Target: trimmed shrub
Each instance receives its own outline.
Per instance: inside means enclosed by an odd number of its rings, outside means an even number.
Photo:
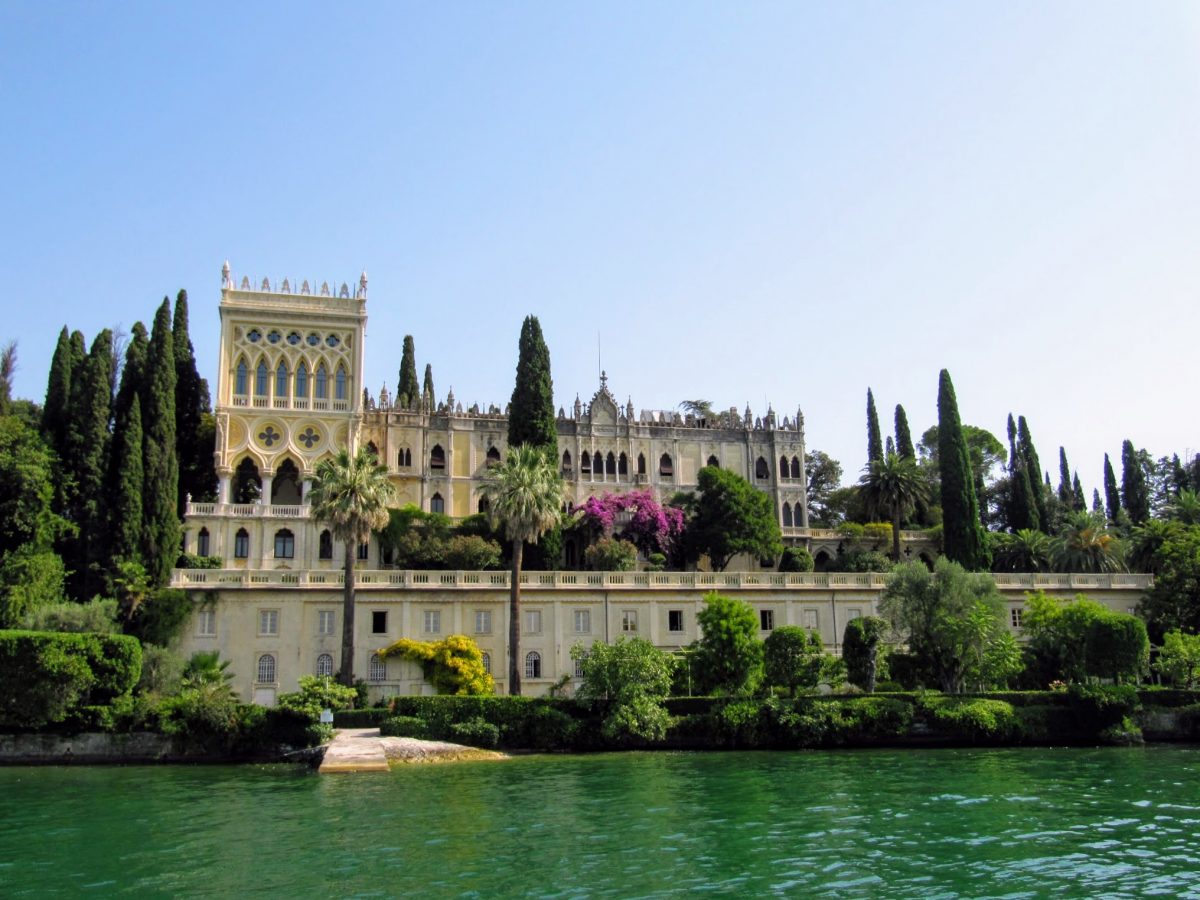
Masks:
[[[1067,692],[1078,726],[1085,732],[1098,735],[1105,730],[1120,725],[1137,710],[1140,704],[1137,691],[1132,685],[1097,685],[1071,684]]]
[[[362,709],[342,710],[334,710],[334,726],[341,728],[364,728],[378,726],[392,715],[390,709],[384,708],[366,708]]]
[[[1001,741],[1015,738],[1020,732],[1020,722],[1011,703],[1000,700],[975,698],[950,697],[936,695],[923,698],[919,701],[920,712],[932,727],[954,738],[968,739],[973,742],[984,741]]]
[[[478,718],[466,722],[456,723],[450,726],[450,736],[455,742],[471,746],[491,749],[498,745],[500,736],[499,727]]]
[[[815,563],[811,553],[804,547],[789,547],[784,550],[779,562],[778,571],[782,573],[805,573],[814,571]]]
[[[397,715],[383,720],[379,726],[381,735],[388,736],[418,738],[422,739],[429,736],[429,726],[424,720],[411,716]]]

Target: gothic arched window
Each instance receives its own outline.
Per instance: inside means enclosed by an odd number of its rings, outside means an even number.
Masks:
[[[308,388],[308,371],[305,363],[301,362],[298,367],[296,377],[295,394],[296,398],[301,399],[307,398]]]
[[[286,398],[288,395],[288,373],[285,364],[281,361],[278,366],[276,371],[275,392],[276,398]]]
[[[325,364],[321,363],[316,372],[314,398],[320,400],[324,400],[328,398],[327,375]]]
[[[765,459],[761,456],[757,458],[755,466],[755,477],[760,480],[765,480],[770,478],[769,467]]]
[[[246,395],[248,388],[248,368],[244,359],[240,359],[237,365],[234,393],[238,395]]]
[[[782,523],[784,527],[791,527],[793,524],[793,516],[791,507],[786,501],[782,507]]]

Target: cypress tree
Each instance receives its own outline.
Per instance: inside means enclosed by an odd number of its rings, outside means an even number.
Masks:
[[[127,420],[131,406],[134,402],[141,403],[140,396],[145,396],[145,370],[149,347],[148,333],[142,322],[138,321],[132,326],[130,339],[126,349],[125,359],[114,405],[114,421]]]
[[[868,456],[867,461],[868,467],[872,462],[882,461],[884,454],[884,450],[879,421],[873,396],[872,390],[868,387],[867,400]]]
[[[65,448],[65,437],[70,405],[72,369],[73,358],[68,330],[65,325],[61,330],[51,362],[46,395],[42,416],[42,430],[54,451],[61,456]]]
[[[397,391],[397,399],[402,408],[407,409],[412,408],[418,397],[418,385],[415,358],[415,348],[413,339],[411,335],[405,335],[403,342],[402,357],[399,372],[399,377]]]
[[[8,415],[11,409],[13,380],[17,365],[17,341],[11,341],[0,348],[0,415]]]
[[[211,411],[207,382],[199,376],[196,365],[194,350],[189,333],[187,291],[179,290],[174,310],[172,336],[176,375],[175,405],[177,450],[179,466],[179,494],[177,510],[182,516],[187,496],[206,498],[214,495],[216,480],[212,441],[203,439],[206,431],[202,426],[204,415]]]
[[[1058,499],[1068,508],[1072,506],[1074,501],[1074,492],[1071,480],[1068,462],[1064,447],[1060,446],[1060,456],[1059,463],[1060,467],[1058,493]]]
[[[144,456],[143,471],[145,488],[143,498],[144,519],[143,540],[143,556],[146,573],[152,585],[166,584],[179,553],[181,528],[176,512],[179,480],[175,427],[175,363],[169,299],[165,297],[156,314],[151,334],[145,369],[146,393],[141,396]]]
[[[1123,466],[1121,495],[1123,504],[1133,525],[1140,525],[1150,518],[1150,497],[1145,472],[1140,455],[1130,440],[1124,440],[1122,447],[1122,462]]]
[[[515,387],[511,399],[508,420],[508,444],[510,448],[523,444],[556,449],[557,439],[549,352],[544,340],[539,322],[535,316],[530,315],[525,318],[521,329]]]
[[[424,405],[428,408],[432,409],[434,403],[435,397],[434,385],[431,364],[427,363],[424,372],[424,376],[422,390],[421,394]]]
[[[941,499],[943,511],[944,549],[946,557],[972,571],[986,571],[991,564],[981,523],[969,452],[964,435],[953,386],[948,370],[943,369],[940,374],[938,397],[938,447],[941,478]]]
[[[885,457],[890,457],[896,455],[896,446],[892,436],[889,434],[886,438],[885,449]]]
[[[1041,526],[1049,526],[1049,515],[1046,500],[1047,493],[1043,483],[1043,472],[1025,417],[1018,416],[1018,449],[1022,456],[1027,467],[1032,494],[1033,503],[1036,510],[1037,520]]]
[[[1100,492],[1098,488],[1094,488],[1093,492],[1092,507],[1092,511],[1095,513],[1104,513],[1104,506],[1102,501]]]
[[[895,427],[896,447],[898,455],[902,458],[915,459],[916,454],[905,410],[902,405],[897,404],[894,417]]]
[[[1085,495],[1077,472],[1073,474],[1072,497],[1072,501],[1071,505],[1073,510],[1079,512],[1085,512],[1087,508]]]
[[[135,392],[127,410],[119,414],[114,434],[114,451],[111,465],[109,513],[110,567],[115,569],[117,562],[123,560],[139,561],[142,545],[143,510],[142,499],[144,488],[143,461],[143,433],[139,397]]]
[[[75,473],[76,491],[71,513],[78,530],[72,558],[65,561],[72,574],[69,582],[76,600],[87,600],[103,589],[104,568],[107,562],[107,517],[106,477],[108,470],[111,436],[110,428],[113,334],[106,328],[95,337],[80,377],[73,378],[71,419],[73,424],[69,463]]]
[[[1114,471],[1107,452],[1104,459],[1104,485],[1106,504],[1106,517],[1111,524],[1116,522],[1121,508],[1120,497]]]

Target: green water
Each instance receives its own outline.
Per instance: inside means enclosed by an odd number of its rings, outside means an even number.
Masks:
[[[692,893],[857,897],[1200,896],[1200,750],[1158,746],[1148,749],[871,751],[816,753],[649,754],[520,758],[503,762],[413,766],[380,775],[319,776],[289,767],[0,768],[0,896],[251,896],[316,897],[441,896],[642,897]]]

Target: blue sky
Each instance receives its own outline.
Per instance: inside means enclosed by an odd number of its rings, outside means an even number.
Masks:
[[[505,403],[511,390],[521,318],[538,314],[550,347],[558,405],[597,387],[597,346],[614,394],[640,408],[672,408],[685,398],[806,416],[808,444],[840,459],[851,481],[865,462],[864,393],[872,386],[884,421],[901,401],[917,433],[935,421],[938,369],[951,369],[964,421],[1003,435],[1007,412],[1027,415],[1044,464],[1054,468],[1061,443],[1088,490],[1100,484],[1102,458],[1127,436],[1156,455],[1200,451],[1194,401],[1200,272],[1200,7],[1183,3],[794,3],[120,4],[11,2],[0,6],[0,106],[4,127],[0,274],[8,288],[3,339],[20,342],[16,394],[41,400],[52,346],[63,323],[87,333],[148,318],[162,296],[187,288],[201,373],[214,381],[220,265],[228,257],[237,277],[352,282],[364,267],[370,275],[367,386],[395,385],[403,334],[414,335],[419,367],[432,362],[439,396],[452,386],[461,402]]]

